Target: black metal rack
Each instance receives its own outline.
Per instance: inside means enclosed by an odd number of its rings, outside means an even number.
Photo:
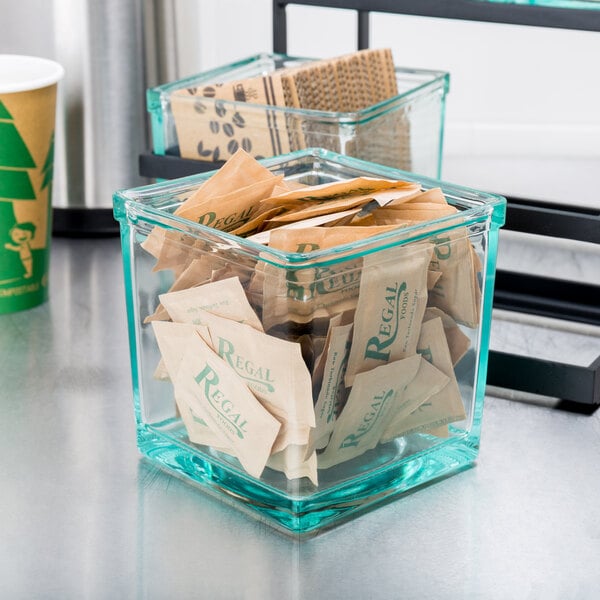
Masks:
[[[287,49],[287,27],[286,6],[292,4],[356,10],[358,25],[357,48],[362,49],[369,47],[369,13],[376,12],[533,26],[592,31],[600,31],[600,10],[564,8],[472,0],[321,0],[302,0],[290,2],[273,0],[273,51],[285,54]],[[487,384],[590,405],[600,405],[600,355],[588,367],[495,351],[490,351]],[[519,312],[595,325],[600,325],[600,287],[596,286],[504,271],[497,271],[493,307]],[[539,235],[569,239],[600,244],[600,210],[589,209],[518,198],[508,198],[505,229]]]
[[[576,9],[472,0],[307,0],[281,1],[273,0],[273,52],[286,54],[287,48],[287,5],[292,4],[356,10],[358,23],[357,49],[369,47],[369,16],[372,11],[419,16],[600,32],[600,10],[580,8]],[[594,408],[600,404],[600,355],[588,367],[490,350],[487,381],[489,385],[559,398],[565,401]],[[600,286],[499,270],[496,276],[494,308],[600,326]],[[508,197],[507,217],[504,229],[532,234],[600,244],[600,210]],[[214,169],[221,165],[147,153],[140,156],[140,174],[147,177],[173,178]]]

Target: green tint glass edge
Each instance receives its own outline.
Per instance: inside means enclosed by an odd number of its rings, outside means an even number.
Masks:
[[[136,221],[140,219],[151,225],[162,225],[192,235],[194,229],[201,235],[216,236],[241,249],[245,246],[256,254],[261,253],[262,260],[283,268],[288,267],[298,268],[304,265],[315,264],[320,258],[331,256],[331,250],[319,251],[303,254],[280,251],[266,247],[262,244],[205,226],[162,211],[140,201],[144,197],[154,198],[161,190],[166,197],[171,192],[188,188],[190,192],[217,171],[212,171],[183,178],[115,192],[115,219],[120,220],[126,218],[126,213],[134,214]],[[425,188],[440,187],[445,194],[462,197],[464,201],[468,200],[465,196],[472,196],[471,201],[480,204],[460,212],[461,223],[457,223],[454,215],[437,220],[439,230],[444,232],[444,225],[449,229],[467,225],[487,218],[487,213],[506,202],[503,197],[417,175],[328,151],[320,149],[306,149],[258,161],[267,168],[276,168],[296,159],[318,158],[355,170],[390,179],[401,179],[420,182]],[[405,238],[400,242],[406,244],[429,236],[428,226],[421,224],[381,234],[358,243],[341,245],[336,250],[339,260],[362,256],[361,252],[350,255],[340,253],[353,252],[362,248],[367,250],[369,246],[377,246],[373,251],[380,249],[383,243],[399,244],[399,237]],[[130,209],[123,210],[127,203]]]

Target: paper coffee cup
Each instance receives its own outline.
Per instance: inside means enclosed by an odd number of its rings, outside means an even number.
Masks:
[[[62,78],[64,71],[59,64],[50,60],[35,57],[0,54],[0,314],[31,308],[44,302],[48,297],[48,274],[51,228],[51,210],[57,82]]]

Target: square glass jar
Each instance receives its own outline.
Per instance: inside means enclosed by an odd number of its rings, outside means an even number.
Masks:
[[[441,167],[446,95],[449,89],[449,76],[448,72],[396,67],[398,95],[353,113],[300,109],[254,103],[251,97],[237,102],[215,98],[214,84],[267,76],[279,69],[296,67],[313,60],[278,54],[260,54],[249,58],[147,90],[147,107],[150,117],[154,153],[216,163],[227,160],[238,147],[243,147],[257,158],[269,157],[309,147],[320,147],[343,154],[432,177],[440,177]]]
[[[261,161],[265,167],[289,181],[313,185],[365,176],[418,182],[424,190],[440,186],[455,215],[392,230],[355,242],[307,252],[286,252],[178,217],[172,213],[212,174],[208,173],[115,193],[114,212],[121,229],[138,450],[155,464],[290,534],[314,534],[415,488],[471,467],[478,453],[485,386],[498,231],[504,221],[506,202],[502,197],[436,181],[320,149],[309,149]],[[192,442],[175,402],[173,383],[156,375],[161,356],[149,317],[156,312],[160,295],[169,291],[176,278],[170,270],[155,270],[156,259],[144,249],[154,231],[168,238],[170,251],[211,263],[213,278],[237,276],[249,303],[265,327],[261,339],[301,346],[302,370],[310,375],[312,386],[310,406],[317,402],[326,384],[331,388],[329,408],[336,427],[352,401],[353,411],[365,409],[355,424],[359,428],[338,445],[353,449],[332,460],[328,447],[316,453],[313,477],[288,478],[277,465],[269,462],[259,476],[251,476],[232,452]],[[437,395],[407,412],[399,426],[392,426],[398,408],[413,392],[394,366],[432,358],[427,347],[420,347],[426,319],[423,310],[439,327],[452,362]],[[379,360],[389,349],[387,342],[406,313],[406,301],[412,306],[409,327],[415,342],[401,360],[389,355],[378,363],[361,364],[365,339]],[[332,341],[326,339],[333,320],[343,313],[350,326],[338,351],[345,371],[327,371],[318,378],[321,351],[330,351]],[[447,278],[445,287],[413,283],[416,270],[427,279],[432,271]],[[348,377],[353,345],[357,346],[358,365],[353,382]],[[255,373],[263,355],[258,345],[250,357]],[[460,410],[441,409],[453,393]],[[355,453],[356,441],[371,436],[370,445]],[[418,413],[432,407],[440,412],[424,419]],[[288,384],[286,399],[293,403],[295,388]],[[375,397],[386,396],[385,411]],[[418,268],[412,260],[426,252]],[[367,337],[353,337],[362,327]],[[414,298],[421,292],[420,310]],[[347,401],[340,414],[340,397]]]

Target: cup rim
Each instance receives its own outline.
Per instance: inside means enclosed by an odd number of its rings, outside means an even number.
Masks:
[[[46,87],[56,83],[64,76],[64,68],[58,63],[52,60],[40,57],[14,54],[0,54],[0,93],[10,93],[34,90]]]

